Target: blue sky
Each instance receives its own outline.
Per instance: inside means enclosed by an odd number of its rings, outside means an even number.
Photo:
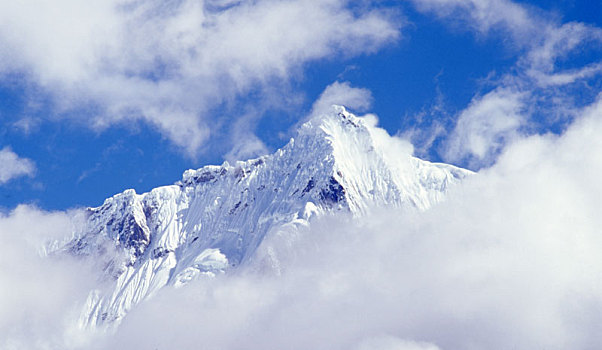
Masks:
[[[376,113],[387,132],[413,141],[416,155],[477,170],[491,166],[506,146],[522,135],[563,132],[580,109],[594,102],[602,88],[602,9],[599,1],[509,1],[505,0],[349,1],[340,0],[239,2],[235,1],[90,1],[86,6],[67,0],[47,5],[31,1],[0,5],[0,116],[0,208],[9,209],[26,202],[48,210],[100,205],[105,198],[131,187],[141,192],[177,181],[184,170],[231,159],[254,157],[281,147],[293,133],[293,127],[310,112],[314,103],[330,85],[339,104],[355,104],[345,97],[358,90],[364,100],[354,111]]]
[[[0,1],[0,246],[0,341],[17,348],[130,348],[146,344],[148,348],[193,348],[206,343],[223,349],[262,348],[397,349],[600,349],[599,325],[602,321],[601,203],[602,189],[602,10],[601,1],[437,0],[55,0]],[[96,275],[102,263],[49,258],[44,253],[78,237],[82,207],[100,205],[105,198],[132,187],[139,193],[177,181],[186,169],[267,154],[285,144],[298,124],[331,103],[344,104],[357,114],[374,113],[389,134],[412,142],[416,156],[469,168],[478,172],[447,193],[445,200],[424,213],[382,207],[350,220],[347,214],[312,218],[311,226],[279,231],[262,242],[255,259],[263,266],[263,250],[278,267],[274,273],[253,267],[190,283],[186,288],[166,288],[131,312],[117,330],[104,336],[76,330],[77,309],[93,289],[104,290],[106,279]],[[160,260],[171,264],[173,253]]]

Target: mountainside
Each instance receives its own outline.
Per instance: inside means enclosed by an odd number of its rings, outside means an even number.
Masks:
[[[296,137],[274,154],[230,165],[226,162],[220,166],[206,166],[197,170],[188,170],[176,184],[157,188],[145,194],[137,194],[132,189],[107,199],[101,207],[88,209],[86,223],[80,235],[64,248],[71,254],[92,255],[113,281],[111,290],[91,293],[81,320],[83,326],[112,324],[121,319],[129,309],[166,285],[178,286],[203,275],[213,275],[249,262],[267,234],[286,225],[306,225],[313,216],[335,211],[344,211],[356,216],[364,214],[371,208],[386,205],[424,210],[442,199],[447,189],[471,172],[448,165],[432,163],[409,156],[399,156],[402,142],[389,136],[370,121],[350,114],[342,107],[335,106],[332,113],[316,117],[302,125]]]

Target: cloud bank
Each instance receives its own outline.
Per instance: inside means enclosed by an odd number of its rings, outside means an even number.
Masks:
[[[20,157],[8,146],[6,146],[0,150],[0,185],[1,185],[15,178],[26,176],[33,176],[36,170],[34,162],[29,159]]]
[[[1,299],[0,330],[5,348],[158,349],[258,349],[394,349],[398,350],[487,349],[591,349],[600,346],[598,326],[602,320],[602,263],[600,259],[602,219],[598,212],[602,186],[598,178],[602,170],[602,95],[596,102],[580,110],[575,122],[560,136],[551,134],[517,138],[503,150],[495,165],[472,176],[449,194],[446,201],[423,213],[381,208],[357,220],[339,214],[317,220],[306,228],[273,232],[262,244],[253,265],[213,279],[201,279],[181,288],[166,288],[130,312],[115,333],[92,336],[72,326],[78,309],[91,285],[86,272],[73,262],[44,260],[34,254],[31,243],[70,231],[68,213],[45,213],[24,205],[0,218],[2,246],[7,249],[0,259]]]
[[[358,5],[346,0],[286,0],[232,1],[214,0],[142,1],[120,0],[78,2],[71,0],[44,2],[27,0],[0,4],[0,74],[22,76],[35,90],[51,100],[55,114],[88,119],[82,123],[101,129],[114,124],[142,120],[156,127],[161,133],[190,154],[195,154],[219,124],[211,114],[220,108],[231,106],[250,93],[273,104],[281,96],[294,92],[286,84],[292,79],[300,78],[305,64],[334,57],[339,59],[372,52],[399,38],[400,21],[390,10],[374,6],[376,2],[368,1]]]
[[[24,349],[70,349],[78,347],[87,342],[89,338],[77,328],[77,320],[84,301],[91,288],[99,285],[98,273],[87,262],[67,257],[46,256],[44,246],[51,241],[69,238],[73,229],[75,212],[46,212],[31,206],[21,205],[8,213],[0,213],[0,245],[2,249],[0,256],[0,308],[2,312],[0,316],[0,348],[9,350]]]

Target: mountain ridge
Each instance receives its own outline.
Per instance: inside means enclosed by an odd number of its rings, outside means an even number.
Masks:
[[[126,190],[107,199],[100,207],[88,209],[84,227],[78,237],[64,247],[70,254],[91,256],[100,261],[105,274],[114,280],[114,289],[102,292],[98,290],[90,294],[80,321],[83,327],[117,324],[131,308],[166,285],[181,286],[196,278],[218,274],[248,262],[269,232],[289,225],[308,225],[313,216],[338,211],[348,212],[355,216],[364,214],[372,208],[387,205],[408,209],[424,210],[443,199],[446,190],[469,175],[469,171],[444,164],[432,163],[412,157],[408,145],[377,127],[374,119],[356,117],[340,106],[333,106],[332,112],[315,116],[301,126],[296,136],[275,153],[250,160],[206,166],[195,170],[187,170],[176,184],[156,188],[146,193],[136,194],[134,190]]]

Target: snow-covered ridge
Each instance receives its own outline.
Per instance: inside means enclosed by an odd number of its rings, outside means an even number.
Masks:
[[[220,166],[206,166],[197,170],[187,170],[180,181],[170,186],[159,187],[145,194],[137,194],[131,189],[107,199],[101,207],[88,209],[87,222],[81,234],[65,248],[72,254],[93,255],[114,281],[114,289],[108,292],[95,292],[91,294],[81,320],[83,325],[94,326],[118,321],[135,305],[166,285],[180,286],[193,279],[220,273],[249,261],[267,234],[286,225],[307,225],[312,216],[334,211],[345,211],[359,216],[376,206],[388,205],[424,210],[442,199],[447,189],[471,172],[448,165],[431,163],[412,157],[408,146],[374,125],[374,121],[355,116],[336,105],[331,113],[317,116],[302,125],[296,137],[274,154],[230,165],[226,162]]]

